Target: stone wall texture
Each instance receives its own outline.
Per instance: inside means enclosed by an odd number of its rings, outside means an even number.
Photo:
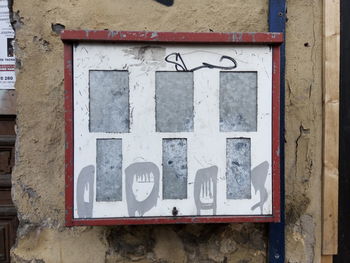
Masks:
[[[65,139],[64,130],[63,45],[57,32],[64,25],[66,29],[91,29],[214,32],[259,32],[268,31],[268,0],[175,0],[174,5],[167,7],[153,0],[106,0],[102,1],[88,0],[13,0],[13,20],[16,31],[17,80],[16,89],[18,94],[17,145],[16,165],[13,177],[13,199],[18,209],[20,224],[17,241],[11,252],[13,262],[218,262],[267,262],[267,224],[233,224],[91,227],[80,227],[68,228],[64,226],[64,155]],[[320,262],[321,212],[321,161],[322,107],[321,67],[322,57],[322,0],[288,0],[286,47],[286,128],[285,149],[286,167],[286,261],[290,263]]]

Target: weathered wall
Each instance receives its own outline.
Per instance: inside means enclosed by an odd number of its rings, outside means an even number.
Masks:
[[[174,6],[166,7],[152,0],[106,0],[102,1],[86,0],[15,0],[13,6],[17,43],[18,71],[16,87],[18,94],[18,132],[16,168],[13,177],[13,197],[19,212],[20,225],[17,242],[12,251],[13,262],[229,262],[266,262],[267,238],[266,224],[177,225],[169,226],[88,227],[64,228],[64,154],[63,83],[63,47],[58,34],[52,30],[52,24],[59,23],[65,25],[66,29],[108,29],[123,30],[231,32],[236,31],[267,31],[268,0],[191,0],[175,0]],[[289,0],[288,5],[286,91],[286,140],[287,262],[319,262],[320,246],[320,220],[321,122],[322,118],[321,95],[321,0]]]
[[[321,87],[322,57],[322,43],[321,39],[322,29],[322,0],[309,1],[291,0],[288,3],[287,44],[286,53],[287,58],[286,77],[286,149],[285,153],[286,159],[285,175],[286,179],[286,211],[287,257],[290,262],[320,262],[321,222],[321,156],[322,116],[322,91]]]

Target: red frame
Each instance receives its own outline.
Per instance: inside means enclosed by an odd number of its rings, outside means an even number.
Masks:
[[[65,181],[66,185],[65,190],[66,226],[95,225],[159,224],[188,223],[218,223],[241,222],[280,222],[280,46],[283,42],[283,33],[197,33],[145,32],[123,31],[115,31],[103,30],[99,31],[79,30],[66,30],[61,33],[61,38],[64,43],[64,76],[65,98],[65,132],[66,136],[65,163]],[[272,215],[262,216],[196,216],[174,217],[118,218],[94,219],[74,219],[73,210],[74,199],[73,195],[74,183],[74,166],[73,95],[73,44],[77,42],[137,42],[174,43],[203,44],[230,44],[271,45],[273,50],[272,77],[272,199],[273,203],[272,208]]]

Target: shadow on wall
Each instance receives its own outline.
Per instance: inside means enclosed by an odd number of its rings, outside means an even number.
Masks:
[[[173,5],[174,4],[174,0],[154,0],[157,2],[161,4],[169,7]]]

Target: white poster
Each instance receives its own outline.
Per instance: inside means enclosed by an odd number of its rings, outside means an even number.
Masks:
[[[256,216],[272,214],[272,50],[269,46],[177,45],[160,45],[128,44],[110,45],[81,43],[74,48],[74,192],[74,218],[112,218],[176,216]]]
[[[15,34],[10,22],[10,17],[8,5],[8,0],[0,0],[0,89],[14,89],[15,79],[15,64],[14,49],[13,45]]]

